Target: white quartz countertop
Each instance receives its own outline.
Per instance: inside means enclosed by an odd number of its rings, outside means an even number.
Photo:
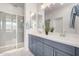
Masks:
[[[39,37],[48,39],[49,40],[61,43],[69,45],[76,47],[78,47],[79,49],[79,35],[66,34],[65,34],[64,38],[62,35],[61,37],[59,33],[50,33],[47,35],[46,35],[43,33],[34,32],[30,32],[29,34],[34,35]]]

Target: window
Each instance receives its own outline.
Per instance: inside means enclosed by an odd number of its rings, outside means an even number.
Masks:
[[[12,22],[10,21],[6,21],[6,31],[12,31]]]
[[[17,25],[16,23],[16,19],[6,19],[6,31],[10,32],[14,30],[16,30],[16,25]]]
[[[2,29],[2,20],[0,20],[0,29]]]
[[[8,14],[8,16],[6,16],[6,32],[11,32],[12,30],[12,23],[11,18]]]
[[[12,18],[12,30],[16,30],[17,23],[16,22],[16,16],[13,15]]]
[[[13,22],[12,26],[14,31],[15,29],[16,31],[16,22]]]

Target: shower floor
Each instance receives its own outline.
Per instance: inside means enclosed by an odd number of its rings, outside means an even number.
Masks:
[[[22,48],[21,48],[10,50],[0,54],[0,56],[33,56],[33,55],[30,51],[26,51],[24,47]]]

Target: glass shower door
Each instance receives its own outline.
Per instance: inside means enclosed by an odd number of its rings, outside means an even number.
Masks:
[[[2,51],[2,47],[4,44],[3,45],[2,34],[2,13],[0,11],[0,54]]]
[[[24,46],[24,17],[23,16],[19,16],[8,14],[9,13],[0,12],[0,53],[13,49],[19,48]]]
[[[24,17],[22,16],[18,16],[17,21],[17,47],[20,48],[24,46]]]
[[[1,12],[0,15],[0,51],[2,52],[16,48],[16,30],[17,29],[13,30],[13,20],[17,21],[16,20],[16,16],[9,14]]]

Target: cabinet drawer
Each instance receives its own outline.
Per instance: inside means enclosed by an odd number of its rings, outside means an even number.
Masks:
[[[70,55],[61,51],[55,49],[54,52],[54,56],[70,56]]]
[[[47,39],[44,39],[44,43],[50,46],[60,50],[70,54],[71,55],[75,55],[75,48],[72,46],[71,46],[57,42],[52,41]]]
[[[43,42],[43,38],[37,36],[31,35],[33,37],[39,41]]]

